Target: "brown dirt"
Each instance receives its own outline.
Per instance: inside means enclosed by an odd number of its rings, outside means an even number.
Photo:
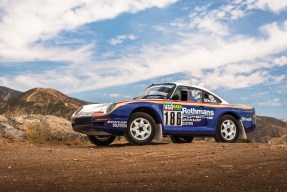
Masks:
[[[261,191],[287,191],[287,145],[248,144],[244,143],[228,144],[209,142],[195,142],[190,144],[179,144],[161,143],[144,146],[133,146],[126,144],[114,144],[107,147],[85,146],[46,146],[14,145],[0,145],[0,191]]]

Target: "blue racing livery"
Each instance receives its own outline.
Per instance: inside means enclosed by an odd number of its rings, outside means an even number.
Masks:
[[[155,139],[160,139],[164,136],[169,136],[174,143],[184,143],[191,142],[195,136],[209,136],[214,137],[217,142],[235,142],[239,139],[246,139],[246,132],[250,132],[254,130],[256,126],[256,117],[254,108],[246,105],[232,105],[215,94],[201,86],[188,86],[170,83],[163,84],[154,84],[150,86],[141,94],[133,100],[104,104],[94,104],[82,106],[72,115],[72,126],[75,131],[86,134],[92,143],[99,145],[107,145],[113,142],[116,136],[124,136],[130,143],[138,145],[144,145],[149,143]]]

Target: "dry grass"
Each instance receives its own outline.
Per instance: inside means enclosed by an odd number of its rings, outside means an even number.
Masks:
[[[42,115],[52,115],[60,117],[67,119],[70,119],[71,116],[76,109],[77,108],[72,108],[66,107],[66,106],[56,102],[50,102],[50,100],[47,100],[49,101],[45,104],[37,103],[39,104],[35,103],[32,105],[27,105],[27,104],[19,106],[13,106],[9,105],[1,110],[3,110],[3,115],[8,118],[11,118],[23,115],[37,114]]]
[[[31,122],[27,123],[25,127],[26,127],[25,132],[27,140],[31,143],[37,145],[46,145],[44,144],[53,145],[82,145],[86,143],[86,141],[83,141],[78,138],[68,137],[70,138],[60,138],[56,135],[52,133],[48,123],[46,121],[43,121],[39,122]]]

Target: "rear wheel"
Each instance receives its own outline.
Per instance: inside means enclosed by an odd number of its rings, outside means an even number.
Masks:
[[[154,120],[149,114],[142,112],[136,112],[130,116],[128,123],[127,134],[126,132],[125,137],[131,144],[138,145],[144,145],[148,144],[154,139],[156,131],[156,124]]]
[[[190,136],[170,136],[171,139],[173,143],[191,143],[194,137]]]
[[[90,142],[98,146],[103,146],[111,144],[115,139],[117,137],[113,135],[107,136],[100,136],[88,135],[88,140],[89,138]]]
[[[239,134],[239,126],[238,122],[233,116],[229,115],[223,115],[219,120],[217,126],[216,134],[215,139],[218,142],[227,142],[232,143],[237,141]]]

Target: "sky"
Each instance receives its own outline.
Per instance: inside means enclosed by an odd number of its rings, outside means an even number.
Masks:
[[[204,82],[206,88],[211,90],[232,104],[246,104],[254,106],[258,115],[272,116],[278,118],[287,118],[287,0],[155,0],[58,0],[0,0],[0,85],[17,90],[24,91],[37,87],[54,88],[70,96],[89,101],[98,102],[112,102],[131,99],[141,92],[152,83],[179,82],[189,85],[197,85]]]

